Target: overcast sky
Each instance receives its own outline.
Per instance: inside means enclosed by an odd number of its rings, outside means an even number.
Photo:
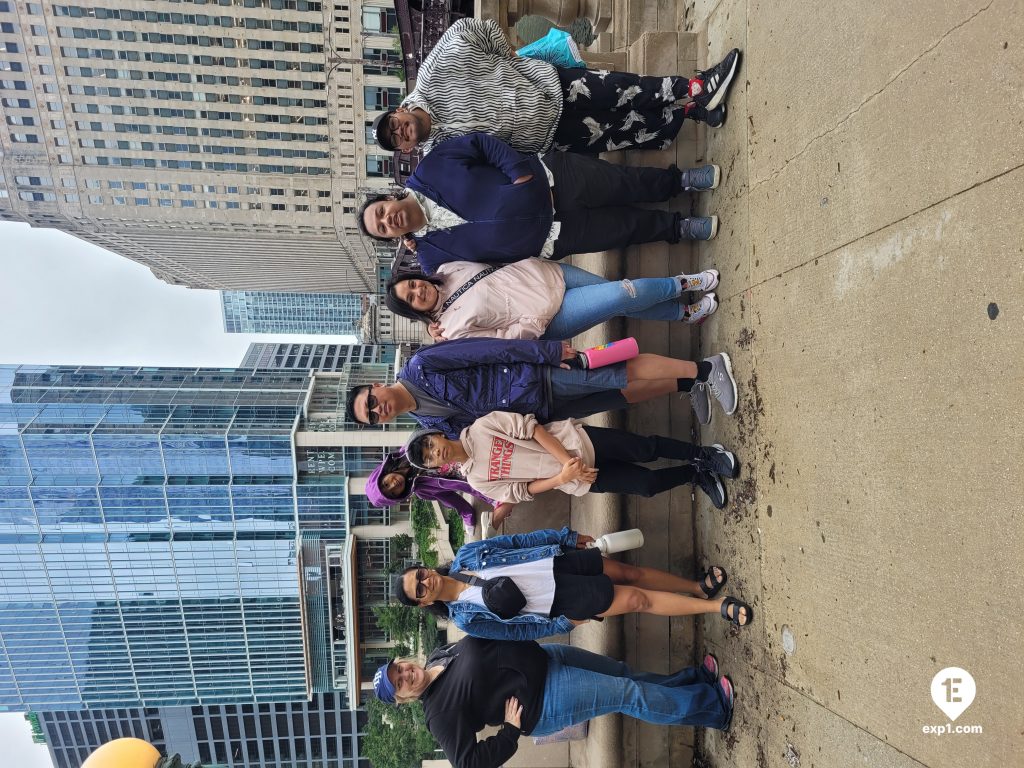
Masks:
[[[156,279],[147,268],[57,230],[34,229],[24,224],[0,222],[0,363],[110,365],[237,366],[251,341],[313,341],[323,343],[355,343],[355,338],[339,336],[298,336],[228,334],[223,331],[218,292],[170,286]],[[0,715],[0,743],[4,749],[3,765],[21,768],[52,768],[47,748],[31,742],[29,725],[20,713]]]
[[[54,229],[34,229],[24,224],[0,222],[0,363],[120,365],[237,366],[251,341],[315,341],[323,343],[354,343],[352,337],[254,334],[228,334],[223,331],[218,292],[171,286],[155,278],[148,268]]]

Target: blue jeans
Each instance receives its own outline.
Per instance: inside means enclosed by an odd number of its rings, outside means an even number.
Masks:
[[[549,340],[566,340],[596,325],[618,316],[667,321],[679,321],[683,315],[682,305],[677,301],[682,292],[679,281],[673,277],[610,281],[574,266],[558,263],[564,275],[566,289],[560,310],[552,319],[541,339]]]
[[[727,727],[731,718],[731,712],[720,688],[703,667],[687,667],[672,675],[648,673],[635,673],[624,663],[568,645],[544,644],[543,648],[549,656],[549,667],[546,679],[542,715],[530,735],[541,736],[552,734],[564,728],[605,714],[620,713],[655,724],[704,726],[719,729]]]

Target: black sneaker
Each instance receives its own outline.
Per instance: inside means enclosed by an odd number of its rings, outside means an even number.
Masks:
[[[691,119],[698,122],[702,122],[713,128],[720,127],[725,121],[727,114],[726,104],[723,104],[712,110],[708,110],[701,106],[695,102],[691,102],[685,107],[684,117]]]
[[[701,469],[713,472],[722,477],[733,479],[739,475],[739,465],[734,454],[726,449],[720,444],[715,443],[711,446],[701,447],[701,455],[696,462]]]
[[[688,90],[689,96],[698,104],[708,110],[713,110],[721,103],[725,96],[737,70],[740,59],[740,49],[732,49],[722,61],[708,70],[699,72],[697,76],[689,81]]]
[[[699,468],[695,481],[696,485],[706,494],[715,508],[720,510],[725,508],[727,500],[726,491],[717,474]]]

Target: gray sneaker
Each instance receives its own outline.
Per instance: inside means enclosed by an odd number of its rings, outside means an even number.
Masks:
[[[719,226],[719,220],[716,215],[708,217],[701,217],[697,216],[680,219],[680,238],[686,240],[694,240],[707,241],[713,239],[717,234]]]
[[[721,168],[716,164],[708,164],[695,168],[688,168],[681,171],[681,184],[683,191],[706,191],[715,189],[719,186],[721,175]]]
[[[711,423],[712,415],[708,390],[706,383],[696,381],[689,393],[691,404],[697,419],[701,425],[707,425]]]
[[[731,362],[727,354],[719,353],[704,360],[712,364],[712,369],[707,381],[711,394],[717,399],[727,415],[733,414],[737,406],[737,390],[736,383],[731,370]]]

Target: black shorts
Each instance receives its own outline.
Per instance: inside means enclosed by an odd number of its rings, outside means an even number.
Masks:
[[[569,550],[553,560],[553,569],[555,589],[550,615],[554,617],[563,616],[577,620],[590,619],[607,610],[611,606],[614,596],[614,586],[611,580],[603,571],[603,557],[598,549]]]

